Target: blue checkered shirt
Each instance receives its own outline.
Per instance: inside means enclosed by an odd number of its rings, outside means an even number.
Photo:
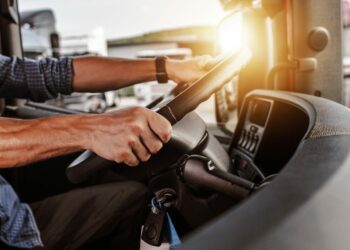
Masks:
[[[42,101],[56,97],[60,93],[69,95],[72,91],[72,62],[71,58],[65,58],[57,59],[49,58],[37,61],[28,59],[22,59],[15,57],[7,57],[0,55],[0,97],[7,98],[28,98],[37,101]],[[21,203],[16,193],[4,178],[0,175],[0,241],[10,246],[25,249],[43,246],[35,219],[29,206],[25,203]]]

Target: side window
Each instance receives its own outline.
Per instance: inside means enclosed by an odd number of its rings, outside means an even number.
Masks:
[[[124,1],[106,0],[77,1],[63,0],[18,0],[20,11],[23,48],[25,56],[36,59],[52,56],[68,56],[91,55],[132,58],[150,58],[161,55],[180,59],[184,59],[205,54],[215,54],[216,31],[216,25],[225,14],[218,0],[196,0],[188,2],[187,0],[168,1],[160,0],[136,0]],[[143,83],[127,88],[100,94],[74,94],[70,96],[61,96],[56,100],[48,102],[49,104],[71,109],[89,112],[103,112],[116,108],[133,105],[147,105],[162,95],[166,95],[175,87],[174,83],[162,85],[152,83]],[[202,105],[198,111],[206,121],[215,123],[214,100],[213,98],[207,103]],[[155,14],[155,9],[162,9],[160,13]]]

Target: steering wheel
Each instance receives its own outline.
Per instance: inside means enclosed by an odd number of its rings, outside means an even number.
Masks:
[[[200,104],[209,98],[214,93],[220,89],[233,77],[239,73],[242,68],[247,64],[251,57],[250,49],[244,48],[238,52],[229,54],[221,60],[207,73],[167,103],[161,103],[152,109],[164,117],[173,125],[182,119],[187,114],[195,109]],[[78,157],[70,164],[66,170],[66,177],[73,183],[80,183],[86,181],[97,172],[107,169],[116,164],[115,162],[104,159],[100,157],[91,151],[87,150]]]

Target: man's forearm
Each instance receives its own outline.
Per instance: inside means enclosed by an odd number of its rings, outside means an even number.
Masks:
[[[29,120],[21,120],[5,118],[0,118],[0,168],[6,168],[22,166],[32,162],[50,158],[84,149],[84,136],[82,136],[82,131],[86,130],[80,122],[85,116],[65,116],[41,119]]]
[[[136,166],[141,161],[147,161],[151,155],[157,153],[162,147],[164,143],[168,142],[171,136],[171,125],[166,119],[156,113],[145,108],[136,107],[132,108],[128,108],[109,113],[97,115],[75,115],[29,120],[19,120],[7,118],[0,118],[0,168],[8,168],[22,166],[34,162],[86,149],[93,151],[102,158],[120,163],[124,163],[131,166]]]
[[[154,60],[150,59],[134,60],[109,58],[105,57],[80,57],[73,59],[73,67],[74,71],[73,82],[73,89],[77,92],[96,92],[116,89],[128,86],[137,83],[151,81],[156,79],[156,73]]]
[[[78,57],[73,59],[73,69],[74,73],[73,80],[73,89],[77,92],[96,92],[119,89],[133,84],[157,80],[156,79],[156,68],[154,59],[123,59],[103,57]],[[168,59],[166,63],[167,72],[170,80],[175,80],[174,75],[177,70],[179,63],[177,60],[172,60]]]

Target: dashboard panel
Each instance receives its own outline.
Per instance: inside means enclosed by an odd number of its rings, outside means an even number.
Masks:
[[[234,172],[240,176],[253,181],[259,181],[271,175],[278,173],[291,158],[308,131],[310,126],[310,113],[308,110],[307,105],[294,100],[298,100],[297,97],[284,98],[259,94],[251,94],[245,99],[233,140],[231,145],[230,154],[233,161],[233,166]]]

